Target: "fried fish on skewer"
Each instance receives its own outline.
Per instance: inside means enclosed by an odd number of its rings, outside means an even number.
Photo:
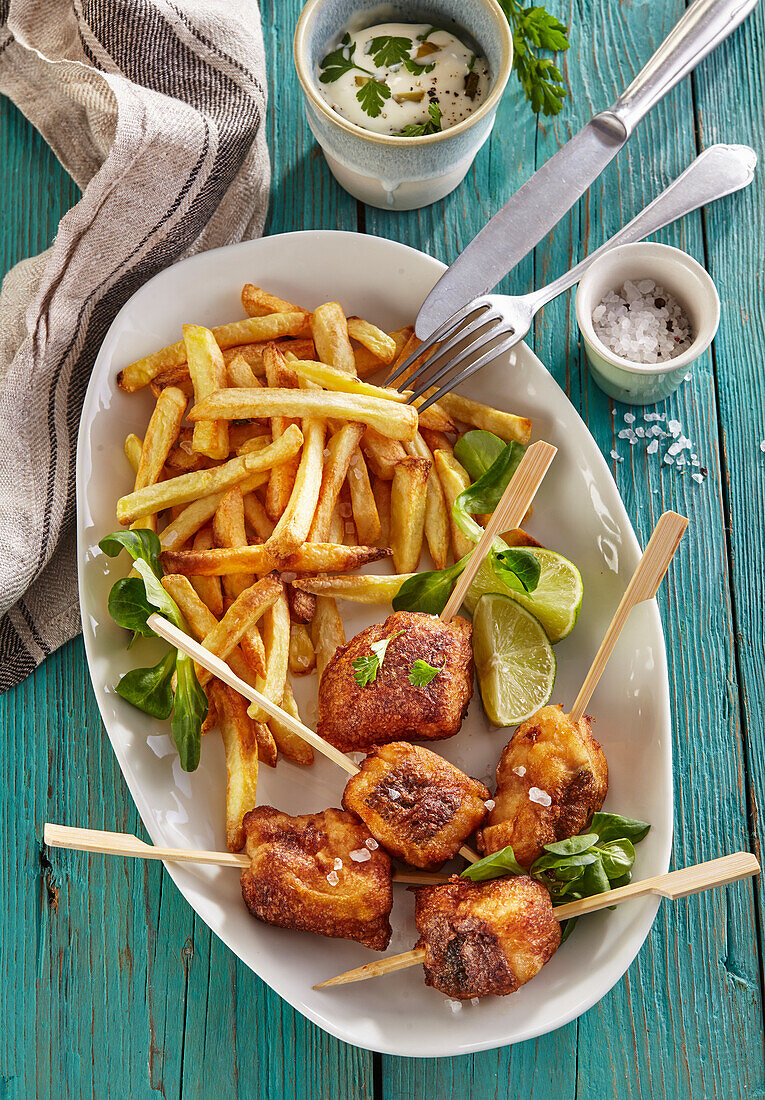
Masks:
[[[415,612],[400,611],[391,615],[381,624],[376,624],[360,632],[345,645],[338,648],[324,670],[319,687],[318,734],[342,751],[368,751],[375,746],[401,740],[428,741],[451,737],[459,730],[473,692],[472,626],[462,617],[445,624],[436,616]],[[389,639],[384,658],[372,681],[360,682],[358,663],[376,656],[372,646]],[[413,683],[410,678],[413,667],[418,660],[439,671],[427,685]]]
[[[267,805],[251,810],[244,818],[245,850],[251,865],[241,873],[242,894],[249,911],[257,918],[267,923],[335,938],[352,939],[374,950],[385,950],[392,936],[389,917],[392,906],[391,860],[356,816],[333,807],[316,814],[291,816]]]
[[[608,770],[605,755],[591,732],[591,720],[586,716],[575,723],[564,713],[561,706],[546,706],[520,726],[503,752],[497,767],[497,790],[487,824],[479,833],[478,846],[487,855],[510,845],[519,864],[527,869],[541,854],[545,844],[568,838],[586,830],[594,813],[602,808],[608,789]]]
[[[489,791],[482,783],[467,776],[449,762],[424,748],[403,741],[379,747],[364,759],[358,773],[347,782],[343,798],[343,806],[358,815],[378,841],[393,855],[416,867],[433,868],[455,856],[466,839],[486,818]]]
[[[608,789],[608,769],[602,749],[591,733],[591,720],[583,714],[633,607],[655,596],[689,521],[674,512],[666,512],[660,518],[615,613],[569,715],[564,714],[561,707],[545,706],[520,726],[502,754],[497,770],[497,791],[488,824],[479,838],[479,845],[487,855],[510,844],[520,865],[527,867],[541,854],[543,844],[568,838],[586,829],[594,813],[601,809]]]

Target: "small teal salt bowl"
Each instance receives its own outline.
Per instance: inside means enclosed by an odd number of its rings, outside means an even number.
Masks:
[[[477,153],[491,133],[498,105],[512,68],[512,40],[507,20],[496,0],[423,0],[419,2],[367,0],[309,0],[300,15],[294,39],[295,66],[304,94],[308,123],[336,179],[351,195],[369,205],[390,210],[407,210],[429,205],[450,193],[463,180]],[[488,59],[490,83],[487,97],[466,119],[439,133],[409,138],[372,133],[345,119],[332,110],[318,88],[319,63],[347,28],[353,32],[385,21],[435,24],[452,32]]]

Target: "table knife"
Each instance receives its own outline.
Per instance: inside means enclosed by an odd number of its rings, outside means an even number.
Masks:
[[[694,0],[653,56],[613,106],[598,114],[561,148],[505,203],[447,270],[424,301],[416,321],[416,335],[424,340],[455,312],[476,297],[489,291],[548,234],[597,178],[625,144],[644,115],[742,23],[757,5],[758,0]]]

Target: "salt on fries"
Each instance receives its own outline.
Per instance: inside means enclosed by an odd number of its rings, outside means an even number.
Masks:
[[[131,433],[125,441],[125,453],[134,477],[134,489],[116,503],[120,524],[152,528],[160,539],[164,587],[179,607],[193,635],[209,650],[227,661],[240,678],[299,718],[290,677],[322,672],[346,637],[335,600],[387,605],[418,567],[424,543],[438,569],[464,556],[472,546],[451,519],[452,504],[470,479],[454,456],[454,436],[471,427],[487,429],[505,440],[529,441],[531,421],[450,393],[420,415],[408,394],[374,384],[374,378],[418,348],[411,325],[388,333],[363,317],[347,317],[339,302],[326,302],[312,311],[253,284],[247,284],[240,295],[247,318],[209,329],[193,324],[183,325],[182,339],[123,368],[117,380],[123,391],[151,390],[156,402],[143,438]],[[313,750],[279,721],[268,717],[203,669],[197,675],[209,699],[209,712],[203,731],[219,725],[226,759],[226,836],[231,851],[242,847],[244,815],[255,806],[259,762],[274,767],[280,753],[295,764],[312,764]],[[395,575],[354,575],[361,566],[392,556]]]

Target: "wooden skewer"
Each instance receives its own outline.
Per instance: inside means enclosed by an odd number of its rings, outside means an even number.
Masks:
[[[227,664],[159,614],[155,613],[147,618],[147,625],[156,633],[178,649],[194,659],[198,663],[246,698],[255,703],[273,717],[275,717],[295,734],[351,775],[357,774],[360,769],[349,758],[265,696],[236,675]],[[464,844],[458,852],[471,863],[476,862],[480,857]]]
[[[519,527],[557,451],[555,447],[543,441],[539,441],[528,447],[480,539],[472,553],[469,560],[440,616],[443,622],[449,622],[458,612],[477,571],[499,533]]]
[[[46,846],[81,851],[172,862],[191,862],[243,869],[250,866],[250,860],[245,854],[164,847],[147,844],[132,834],[69,827],[47,822],[44,827],[44,841]],[[404,871],[394,868],[392,877],[398,884],[433,885],[447,882],[449,876],[438,873]]]
[[[759,874],[760,866],[755,856],[746,852],[739,852],[666,874],[653,877],[555,908],[554,916],[561,921],[596,911],[629,899],[653,895],[674,899],[687,896]],[[425,960],[425,948],[416,948],[407,952],[367,964],[327,980],[313,987],[318,989],[360,981],[413,966]]]
[[[632,609],[638,604],[655,596],[688,525],[688,519],[669,510],[661,516],[619,604],[572,708],[568,715],[573,723],[579,722],[599,681]]]

